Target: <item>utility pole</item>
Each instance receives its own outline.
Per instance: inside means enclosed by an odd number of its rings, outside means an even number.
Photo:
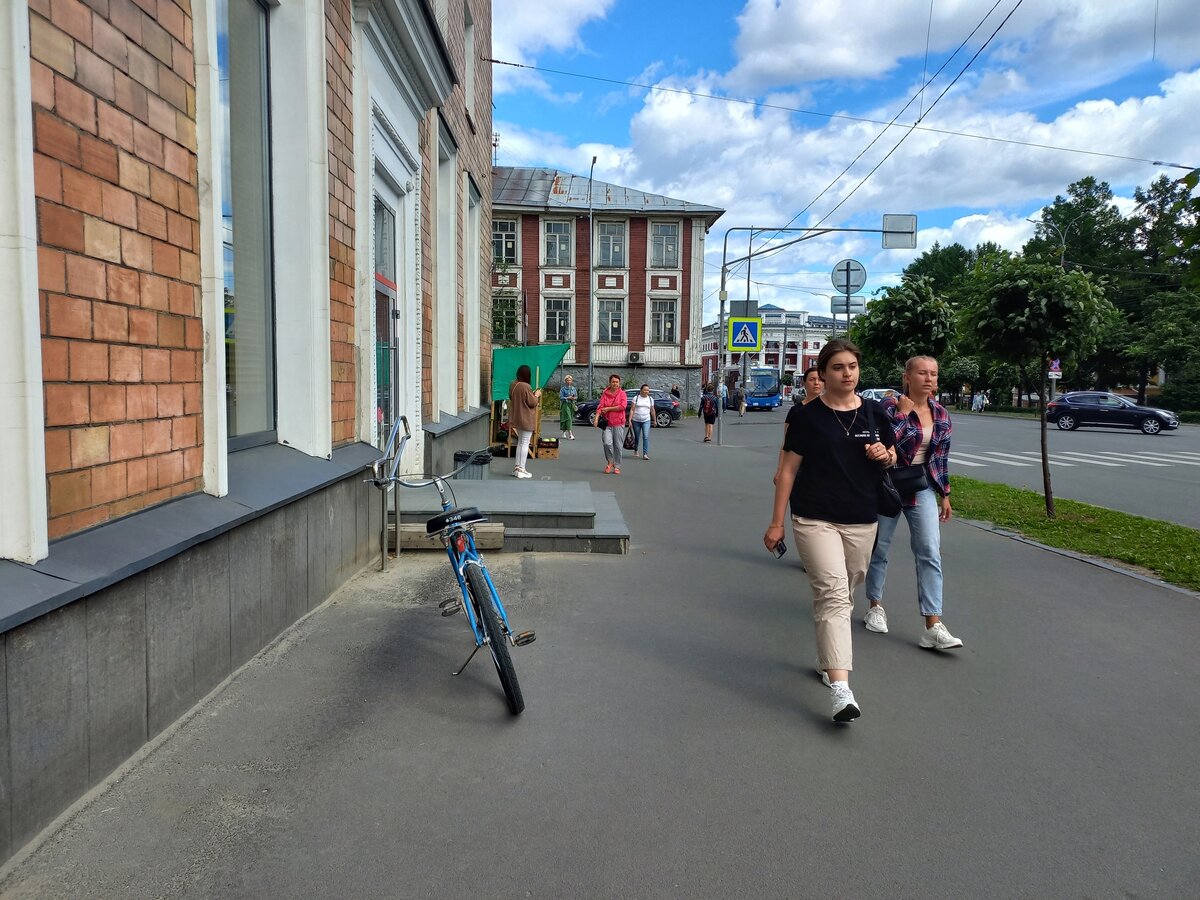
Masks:
[[[594,155],[591,161],[591,166],[589,170],[588,193],[588,286],[587,294],[588,302],[588,389],[589,400],[594,396],[594,350],[595,344],[594,337],[595,311],[593,264],[594,239],[593,234],[593,201],[592,192],[594,168],[598,157]]]

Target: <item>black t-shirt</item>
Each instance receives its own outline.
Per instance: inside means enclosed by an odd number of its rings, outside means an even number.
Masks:
[[[866,457],[865,444],[879,441],[889,448],[895,444],[894,434],[880,403],[864,398],[860,407],[853,411],[835,411],[819,399],[789,413],[790,422],[784,441],[784,449],[802,456],[800,469],[792,490],[790,501],[793,515],[841,524],[871,524],[877,521],[877,486],[882,466]]]

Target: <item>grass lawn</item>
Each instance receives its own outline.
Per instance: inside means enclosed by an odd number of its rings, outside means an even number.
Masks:
[[[1055,497],[1056,518],[1046,518],[1044,496],[1037,492],[956,476],[953,480],[952,502],[955,514],[971,519],[988,522],[1047,545],[1113,561],[1150,572],[1164,581],[1200,592],[1200,531],[1182,526],[1109,510],[1076,501]]]

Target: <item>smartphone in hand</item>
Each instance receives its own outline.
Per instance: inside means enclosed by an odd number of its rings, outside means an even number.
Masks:
[[[781,539],[771,551],[777,559],[782,557],[787,551],[787,547],[784,541]]]

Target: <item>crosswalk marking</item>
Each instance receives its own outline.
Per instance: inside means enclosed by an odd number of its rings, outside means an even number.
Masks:
[[[1169,467],[1169,463],[1158,462],[1154,462],[1125,454],[1106,451],[1099,451],[1099,454],[1107,458],[1116,459],[1129,464],[1156,467]]]
[[[1177,464],[1193,466],[1200,466],[1200,460],[1187,459],[1177,458],[1169,455],[1161,454],[1152,454],[1148,453],[1144,455],[1151,459],[1160,460],[1173,464]]]
[[[1047,461],[1051,465],[1063,466],[1068,467],[1072,467],[1078,463],[1071,462],[1063,462],[1051,458]],[[1007,456],[1019,459],[1023,458],[1015,454],[998,451],[989,451],[990,454],[996,456]]]
[[[964,453],[960,451],[955,451],[955,456],[960,457],[965,457],[975,460],[981,460],[985,463],[1006,465],[1018,467],[1027,467],[1032,465],[1032,463],[1021,461],[998,459],[976,454]]]
[[[960,465],[970,467],[986,467],[986,463],[970,462],[962,459],[958,453],[954,451],[949,458],[949,462],[954,465]]]
[[[1072,462],[1090,464],[1105,467],[1123,467],[1124,463],[1100,460],[1082,453],[1077,453],[1073,452],[1069,454],[1060,452],[1060,456]],[[1034,451],[1029,451],[1030,454],[1039,455]]]

